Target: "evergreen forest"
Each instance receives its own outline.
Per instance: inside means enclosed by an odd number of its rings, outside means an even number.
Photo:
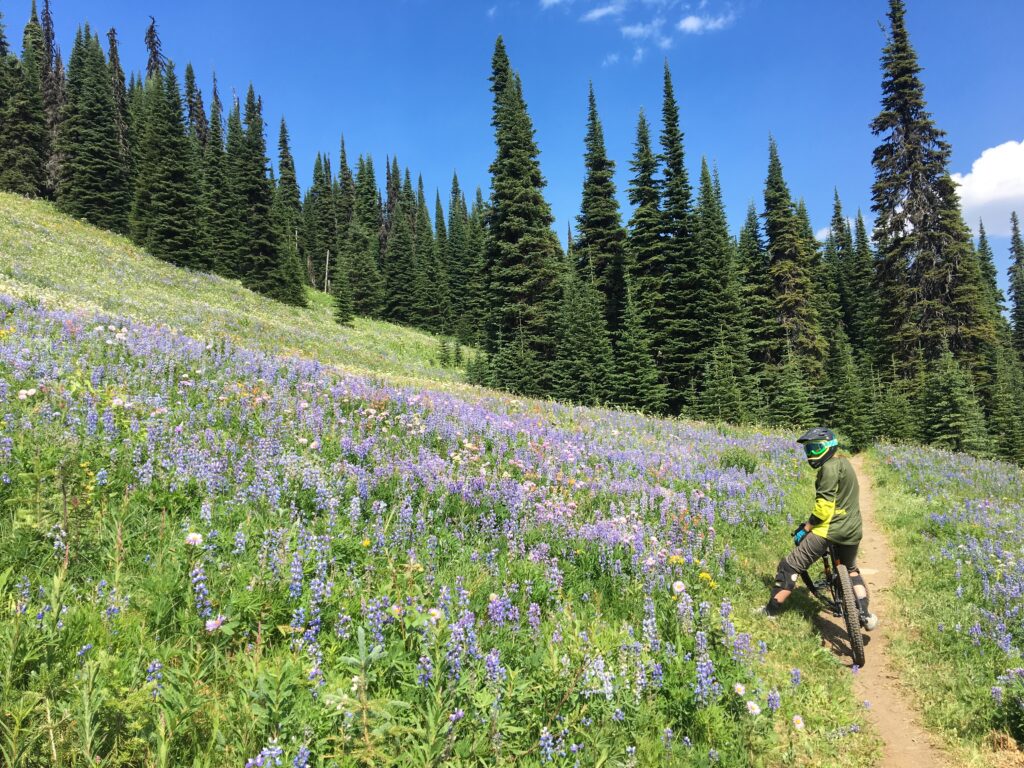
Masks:
[[[778,146],[766,136],[765,179],[742,222],[727,221],[718,171],[703,158],[693,174],[672,73],[666,62],[660,115],[637,114],[633,156],[614,160],[606,151],[597,95],[591,85],[586,115],[579,116],[585,174],[578,217],[564,244],[555,232],[524,84],[500,36],[495,43],[489,79],[495,149],[489,190],[464,190],[455,174],[444,196],[392,156],[384,158],[382,181],[374,157],[351,154],[344,141],[312,158],[312,185],[301,190],[286,124],[266,126],[262,99],[251,84],[236,98],[213,77],[205,91],[190,63],[181,70],[167,54],[155,20],[137,35],[147,54],[145,72],[124,72],[117,29],[101,32],[82,22],[66,61],[56,40],[50,0],[33,3],[19,43],[0,16],[0,189],[53,201],[61,211],[119,234],[171,264],[236,279],[251,290],[290,305],[305,306],[313,290],[330,295],[337,323],[349,324],[357,314],[438,334],[442,363],[463,368],[469,381],[526,396],[740,424],[831,425],[855,448],[883,439],[912,441],[1024,463],[1024,247],[1018,217],[1013,214],[1008,296],[1003,294],[983,221],[975,238],[964,219],[950,166],[951,144],[928,110],[921,67],[905,23],[904,1],[890,0],[886,42],[881,54],[881,104],[870,128],[876,138],[871,212],[847,210],[836,191],[828,237],[816,239],[805,199],[788,185]],[[617,162],[628,168],[628,211],[621,208],[615,178]]]

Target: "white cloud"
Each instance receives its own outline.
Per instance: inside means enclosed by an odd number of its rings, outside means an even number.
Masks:
[[[593,9],[585,14],[581,19],[588,22],[599,20],[608,16],[615,16],[620,15],[625,9],[625,4],[624,0],[620,0],[619,2],[615,2],[599,7]]]
[[[547,9],[551,7],[571,1],[572,0],[540,0],[540,4],[543,9]]]
[[[966,174],[955,173],[951,176],[959,186],[959,192],[965,219],[972,229],[976,229],[979,218],[984,220],[986,231],[991,235],[1006,236],[1010,234],[1010,213],[1015,210],[1024,215],[1024,141],[1011,141],[983,150],[980,157],[973,161],[970,172]]]
[[[688,34],[702,34],[706,32],[719,31],[728,27],[735,19],[735,14],[730,11],[729,13],[713,16],[702,15],[704,16],[690,15],[685,17],[678,23],[677,28],[681,31]]]
[[[612,66],[618,63],[620,59],[619,53],[611,53],[605,57],[602,63],[602,67],[607,67]]]
[[[664,24],[664,20],[660,18],[655,18],[651,22],[645,23],[638,23],[624,26],[620,28],[623,36],[629,39],[642,40],[651,40],[664,50],[671,47],[672,41],[671,37],[665,35],[662,31]]]
[[[495,18],[498,8],[496,5],[490,7],[487,12],[488,18]]]
[[[815,232],[815,238],[820,242],[825,242],[828,238],[831,232],[831,227],[823,227]]]
[[[634,52],[633,61],[634,63],[638,63],[642,62],[645,56],[646,51],[644,47],[637,47]]]

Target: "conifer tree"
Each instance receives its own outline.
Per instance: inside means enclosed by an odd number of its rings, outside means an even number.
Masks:
[[[413,223],[415,254],[415,282],[414,287],[416,303],[413,322],[419,327],[437,333],[444,332],[443,319],[447,311],[447,278],[442,273],[435,240],[421,176],[418,181]]]
[[[688,364],[702,378],[711,356],[712,349],[717,346],[730,354],[729,376],[735,379],[741,391],[746,389],[737,382],[746,377],[747,345],[741,307],[733,239],[730,237],[719,185],[713,177],[706,159],[702,159],[698,198],[692,217],[692,242],[690,246],[700,289],[694,296],[693,317],[701,319],[700,332],[688,349],[694,360]],[[716,373],[725,363],[716,362]]]
[[[6,64],[6,96],[0,98],[5,103],[0,116],[0,188],[30,196],[40,196],[46,193],[46,163],[51,149],[44,108],[42,85],[44,69],[43,31],[39,23],[36,6],[33,0],[30,19],[24,30],[21,62],[13,60]]]
[[[537,397],[549,392],[551,387],[550,377],[527,338],[525,331],[521,328],[514,332],[510,341],[501,344],[497,354],[482,358],[489,362],[490,368],[485,380],[488,385],[503,389],[515,394],[530,397]]]
[[[957,363],[949,349],[944,347],[938,358],[929,363],[920,398],[921,436],[925,442],[941,448],[972,453],[982,453],[986,447],[984,418],[969,377]]]
[[[344,138],[342,136],[340,144],[339,167],[334,197],[336,206],[337,234],[339,250],[348,237],[348,228],[354,214],[356,193],[354,178],[348,160]]]
[[[185,101],[187,133],[200,151],[205,149],[208,139],[208,124],[200,88],[198,87],[192,65],[188,62],[185,72]]]
[[[233,98],[227,122],[224,163],[223,206],[226,220],[232,226],[220,233],[220,273],[228,277],[242,278],[247,251],[249,246],[247,229],[248,209],[246,194],[246,178],[247,172],[245,131],[242,123],[241,108],[237,98]]]
[[[47,143],[49,153],[45,166],[46,177],[44,187],[45,196],[55,198],[60,176],[59,127],[64,108],[66,96],[66,80],[60,48],[56,43],[54,21],[50,1],[44,0],[42,14],[40,19],[43,36],[43,67],[41,81],[44,113],[48,136]]]
[[[563,276],[564,286],[557,327],[557,344],[553,378],[553,394],[560,399],[586,405],[596,405],[606,398],[613,370],[611,345],[604,318],[604,298],[586,266],[580,275],[574,270],[566,270]]]
[[[483,197],[481,189],[477,187],[473,203],[467,223],[466,248],[466,260],[469,279],[465,287],[464,320],[468,343],[484,347],[486,343],[490,307],[487,302],[488,298],[489,274],[487,260],[488,239],[486,225],[488,218],[488,206]]]
[[[432,267],[428,276],[431,281],[431,289],[436,298],[437,304],[435,310],[437,330],[449,334],[453,332],[454,318],[452,311],[452,301],[448,233],[439,190],[435,193],[434,216],[435,246]]]
[[[417,321],[417,311],[421,305],[417,291],[420,285],[417,279],[416,244],[410,215],[406,212],[404,203],[399,199],[392,213],[393,220],[387,242],[387,252],[384,260],[385,268],[384,279],[385,283],[384,318],[393,322],[410,325]]]
[[[951,150],[927,109],[918,61],[905,25],[904,0],[889,0],[890,37],[882,55],[882,110],[870,126],[882,140],[874,153],[875,180],[872,193],[875,214],[876,274],[879,289],[882,341],[900,363],[901,372],[907,374],[919,348],[934,356],[944,338],[949,338],[955,354],[974,343],[953,337],[962,336],[959,322],[967,321],[966,334],[976,335],[975,321],[965,304],[950,312],[951,289],[965,280],[963,266],[970,267],[956,192],[947,170]]]
[[[314,162],[313,183],[303,204],[304,230],[304,244],[307,256],[307,261],[314,287],[324,291],[328,290],[330,271],[330,260],[337,260],[337,212],[329,163],[319,152]]]
[[[595,288],[602,293],[605,322],[612,338],[617,338],[625,302],[626,258],[626,234],[622,226],[614,179],[615,163],[607,157],[602,127],[597,109],[595,94],[591,83],[588,98],[588,117],[585,144],[585,175],[582,198],[582,210],[577,219],[579,236],[574,245],[576,268],[583,276],[589,269],[593,272]]]
[[[207,146],[202,156],[200,179],[200,199],[198,216],[200,261],[210,269],[221,274],[230,274],[225,264],[223,237],[228,227],[232,226],[226,191],[226,161],[224,145],[223,110],[215,77],[214,79],[208,126]]]
[[[627,282],[627,293],[619,341],[615,351],[615,369],[612,381],[612,397],[616,403],[652,414],[663,414],[667,407],[667,389],[656,366],[650,344],[650,334],[641,312],[641,302],[637,300],[634,288]]]
[[[542,366],[536,384],[542,393],[550,388],[551,372],[548,366],[554,359],[554,328],[560,294],[559,275],[563,268],[560,245],[551,227],[554,218],[542,193],[545,182],[540,170],[533,128],[523,97],[521,83],[509,62],[503,41],[499,36],[494,51],[491,81],[494,103],[492,124],[495,128],[497,155],[490,168],[492,179],[491,205],[488,211],[488,291],[493,312],[488,338],[488,348],[494,351],[511,341],[518,346],[509,355],[499,354],[494,359],[499,369],[497,382],[517,382],[532,371],[532,359]],[[500,369],[505,364],[522,364],[526,367],[515,371]]]
[[[166,64],[166,60],[162,51],[162,44],[158,32],[156,22],[154,17],[150,15],[150,23],[147,28],[144,39],[147,52],[146,80],[156,75],[163,75]]]
[[[988,420],[988,433],[994,437],[992,444],[997,455],[1006,460],[1024,464],[1024,378],[1024,373],[1014,352],[1000,345],[997,350],[990,416]]]
[[[825,422],[831,424],[849,440],[852,447],[858,450],[867,447],[874,436],[871,424],[865,388],[853,358],[852,351],[842,327],[837,327],[830,339],[830,353],[827,363],[828,385],[825,389],[820,415]]]
[[[280,250],[280,292],[277,297],[285,303],[295,306],[305,306],[306,302],[302,266],[300,261],[297,232],[299,227],[300,207],[299,192],[294,163],[290,148],[286,122],[282,116],[278,142],[280,178],[273,191],[272,217],[276,225],[279,236]],[[341,323],[350,323],[352,318],[352,303],[348,285],[347,271],[342,267],[343,281],[334,295],[336,307],[336,316]]]
[[[381,205],[371,158],[358,157],[355,181],[355,196],[353,216],[348,230],[346,244],[346,259],[349,265],[354,307],[357,314],[373,317],[383,317],[385,285],[381,267],[384,259],[379,252],[382,221]]]
[[[1009,279],[1010,311],[1013,345],[1021,359],[1024,360],[1024,241],[1022,237],[1017,212],[1012,212],[1011,217],[1011,237]]]
[[[769,150],[770,159],[765,191],[765,229],[767,237],[768,271],[772,286],[777,320],[777,333],[769,354],[772,362],[780,364],[787,353],[792,355],[812,387],[821,382],[822,364],[826,349],[813,296],[814,284],[813,276],[814,256],[808,241],[806,225],[802,222],[784,179],[775,141],[771,138]]]
[[[781,425],[796,426],[809,423],[814,417],[814,408],[809,395],[809,385],[800,361],[791,348],[786,348],[782,362],[774,366],[770,373],[770,384],[772,388],[769,421]]]
[[[130,195],[134,179],[134,167],[132,159],[128,106],[128,95],[126,87],[125,75],[120,61],[119,48],[116,30],[112,27],[107,33],[109,57],[109,67],[114,106],[114,120],[116,129],[118,152],[128,184]]]
[[[776,336],[778,332],[773,295],[774,291],[769,271],[768,255],[761,234],[760,224],[753,202],[748,207],[747,215],[737,246],[737,270],[739,275],[741,300],[744,308],[743,319],[752,367],[752,384],[755,391],[763,390],[768,367],[772,362]]]
[[[997,317],[1001,317],[1005,309],[1005,297],[998,284],[998,272],[995,265],[994,253],[988,240],[983,221],[979,220],[979,229],[977,253],[984,287],[988,295],[987,303],[995,307]]]
[[[628,240],[630,272],[638,312],[652,342],[652,355],[657,357],[668,320],[665,298],[668,267],[663,242],[663,230],[659,191],[655,177],[658,170],[658,161],[652,150],[649,127],[645,114],[641,111],[638,120],[634,154],[630,166],[633,173],[628,190],[629,202],[635,208],[629,223]]]
[[[873,358],[877,357],[877,335],[879,311],[878,296],[874,279],[874,259],[862,213],[858,211],[855,225],[853,246],[847,259],[840,252],[840,265],[841,283],[846,297],[844,307],[844,322],[851,345],[855,350],[864,351]]]
[[[148,78],[145,85],[143,115],[138,152],[138,172],[131,214],[131,230],[133,239],[152,254],[180,266],[200,268],[202,264],[199,249],[199,190],[194,157],[186,133],[180,92],[173,65],[167,63],[163,73],[157,73]],[[108,118],[110,125],[108,147],[116,153],[116,130],[112,118]],[[104,77],[111,102],[109,79]]]
[[[747,418],[746,409],[746,399],[742,382],[735,369],[735,355],[731,345],[724,341],[718,341],[707,354],[702,372],[702,386],[695,403],[694,412],[701,419],[735,424],[744,422]]]
[[[128,231],[128,215],[131,203],[129,183],[118,140],[113,89],[106,63],[99,41],[87,27],[78,33],[69,63],[66,105],[60,124],[59,150],[62,156],[57,203],[63,211],[100,227],[123,233]]]
[[[692,194],[685,163],[683,135],[679,122],[679,110],[667,61],[664,68],[661,150],[660,159],[663,163],[662,196],[662,223],[664,239],[662,246],[666,263],[663,297],[665,307],[663,324],[656,332],[654,342],[659,365],[667,380],[671,410],[678,412],[685,404],[692,384],[700,375],[700,359],[696,349],[700,344],[702,319],[696,315],[695,304],[700,291],[699,274],[692,250]]]
[[[472,301],[470,295],[470,287],[473,277],[469,249],[469,214],[465,197],[461,189],[456,173],[452,180],[448,208],[447,238],[446,242],[447,250],[446,259],[448,266],[453,332],[458,340],[464,344],[473,344],[475,337],[472,319],[469,314]]]
[[[242,198],[245,202],[245,230],[248,240],[247,253],[242,265],[241,280],[246,287],[280,301],[295,304],[304,304],[304,295],[301,289],[301,277],[281,247],[279,231],[271,214],[273,188],[267,173],[268,165],[261,105],[251,84],[247,93],[245,111],[245,138],[243,150]]]

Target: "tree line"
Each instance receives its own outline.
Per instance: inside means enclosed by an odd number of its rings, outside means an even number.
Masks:
[[[495,146],[490,195],[467,199],[455,175],[445,204],[437,191],[431,211],[422,181],[389,157],[382,192],[371,156],[360,156],[352,168],[342,139],[336,172],[328,153],[317,154],[310,189],[299,189],[285,122],[280,123],[276,180],[267,157],[261,101],[252,88],[225,111],[215,80],[208,111],[190,65],[180,87],[152,21],[146,33],[147,69],[124,80],[114,29],[107,33],[107,51],[87,25],[79,30],[65,75],[47,1],[40,19],[33,4],[19,59],[12,54],[0,23],[0,187],[50,199],[71,214],[127,235],[156,255],[182,266],[219,272],[280,301],[302,306],[309,287],[332,294],[339,323],[361,314],[442,333],[442,358],[451,357],[452,342],[482,350],[467,357],[470,380],[521,394],[738,423],[833,424],[856,446],[882,437],[917,440],[1024,462],[1024,247],[1016,214],[1012,218],[1009,304],[998,286],[994,257],[982,223],[976,244],[965,223],[949,169],[950,146],[928,111],[916,53],[909,39],[903,0],[890,0],[888,38],[882,53],[882,107],[870,128],[880,140],[873,157],[872,233],[860,211],[850,217],[836,192],[828,238],[818,243],[804,202],[789,189],[776,142],[769,138],[765,185],[734,238],[726,217],[718,171],[702,158],[699,175],[691,181],[671,72],[666,62],[659,127],[639,113],[627,191],[630,209],[624,222],[593,88],[589,91],[581,210],[563,248],[555,231],[522,82],[500,37],[495,45],[490,78]]]

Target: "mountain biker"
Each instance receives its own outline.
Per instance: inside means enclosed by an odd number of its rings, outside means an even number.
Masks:
[[[833,432],[825,427],[814,427],[796,440],[803,446],[808,463],[817,471],[815,486],[816,496],[815,506],[807,522],[799,525],[793,534],[795,548],[780,561],[770,597],[762,612],[768,616],[777,616],[796,584],[797,579],[828,551],[829,542],[833,543],[838,558],[848,569],[864,628],[870,631],[877,626],[877,617],[869,611],[869,597],[866,585],[856,564],[856,558],[863,531],[859,505],[859,484],[851,463],[845,456],[837,455],[838,443]]]

